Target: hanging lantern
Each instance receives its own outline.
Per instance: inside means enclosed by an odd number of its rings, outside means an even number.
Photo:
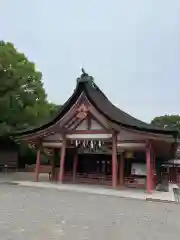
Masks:
[[[44,153],[49,156],[53,155],[53,151],[52,148],[44,148]]]
[[[129,152],[126,152],[125,158],[130,159],[134,158],[133,157],[133,152],[131,151],[127,151]]]
[[[34,147],[36,147],[34,143],[29,143],[28,146],[29,148],[34,149],[36,148]]]

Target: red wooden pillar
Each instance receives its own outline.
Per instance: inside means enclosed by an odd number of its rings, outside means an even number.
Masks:
[[[76,178],[77,169],[78,161],[78,155],[76,152],[74,156],[73,167],[73,182],[75,182]]]
[[[153,151],[151,148],[151,189],[154,189],[154,168],[153,155]]]
[[[36,156],[36,160],[35,175],[35,181],[37,182],[39,177],[40,163],[40,146],[37,150]]]
[[[64,166],[65,158],[66,144],[66,140],[64,136],[62,143],[62,145],[60,153],[60,164],[59,177],[59,181],[62,182],[63,181],[64,171]]]
[[[114,132],[113,134],[112,137],[112,187],[115,188],[116,188],[117,184],[117,136]]]
[[[55,147],[53,150],[52,159],[51,157],[52,171],[52,180],[53,182],[56,178],[55,174],[56,176],[55,169]]]
[[[151,193],[151,177],[152,179],[151,170],[151,150],[150,145],[149,143],[146,149],[146,189],[147,193]]]
[[[156,185],[156,172],[155,157],[155,153],[153,149],[152,150],[152,155],[151,159],[152,163],[151,165],[152,165],[151,171],[153,173],[151,174],[152,176],[152,189],[155,189]]]
[[[120,186],[123,186],[124,184],[124,151],[123,153],[122,151],[120,160],[120,164],[119,175],[120,173],[119,178],[119,182]]]

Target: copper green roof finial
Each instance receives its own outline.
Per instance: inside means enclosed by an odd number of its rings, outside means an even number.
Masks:
[[[81,69],[82,73],[81,78],[84,78],[90,76],[85,72],[84,68]]]
[[[81,68],[82,73],[86,75],[87,74],[84,69],[83,67],[82,70]]]
[[[82,73],[81,76],[78,78],[77,79],[78,82],[92,82],[93,80],[92,76],[90,76],[85,72],[84,68],[81,69]]]

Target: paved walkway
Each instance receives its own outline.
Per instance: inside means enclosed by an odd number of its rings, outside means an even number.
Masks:
[[[103,195],[119,197],[131,198],[136,199],[147,200],[166,201],[171,202],[176,201],[174,194],[173,188],[178,188],[177,185],[172,185],[174,184],[169,185],[169,192],[166,192],[154,191],[150,194],[145,193],[144,190],[134,189],[129,189],[115,190],[109,187],[105,187],[92,185],[82,184],[67,184],[53,183],[48,181],[47,174],[41,174],[40,177],[40,182],[34,182],[34,174],[30,173],[15,173],[13,174],[1,174],[0,177],[0,182],[6,182],[15,184],[19,184],[21,186],[38,187],[43,188],[47,188],[56,189],[61,191],[82,192],[86,193]]]
[[[84,184],[63,184],[44,182],[40,182],[20,181],[13,181],[13,183],[17,183],[22,186],[36,187],[45,188],[51,188],[63,191],[80,192],[86,193],[103,195],[121,197],[129,198],[147,200],[145,199],[154,200],[171,201],[175,201],[174,197],[174,193],[173,190],[169,192],[161,192],[153,191],[152,194],[147,194],[142,190],[135,189],[131,189],[115,190],[110,188],[99,186],[92,186]]]

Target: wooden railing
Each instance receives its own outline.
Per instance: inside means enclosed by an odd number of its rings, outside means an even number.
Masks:
[[[40,165],[40,169],[39,172],[42,173],[48,173],[52,171],[52,167],[49,165]],[[27,165],[26,167],[26,171],[29,172],[34,172],[35,170],[35,165]]]
[[[124,185],[128,187],[135,188],[145,188],[146,182],[146,180],[144,179],[140,179],[133,177],[125,177],[124,180]]]
[[[94,173],[85,174],[81,173],[77,173],[76,178],[76,182],[85,183],[95,184],[110,185],[112,184],[112,177],[108,175],[106,175]]]
[[[86,183],[107,185],[111,185],[112,183],[112,179],[111,175],[108,175],[96,173],[88,173],[90,174],[84,173],[77,173],[76,175],[75,182],[80,183]],[[49,165],[42,165],[41,164],[39,173],[45,173],[49,174],[49,179],[52,180],[52,167]],[[71,172],[65,172],[64,175],[63,181],[66,182],[73,182],[73,173]],[[35,170],[35,165],[27,165],[26,167],[26,171],[29,172],[34,172]],[[57,180],[58,179],[59,169],[57,166],[55,169],[55,179],[53,180]]]

